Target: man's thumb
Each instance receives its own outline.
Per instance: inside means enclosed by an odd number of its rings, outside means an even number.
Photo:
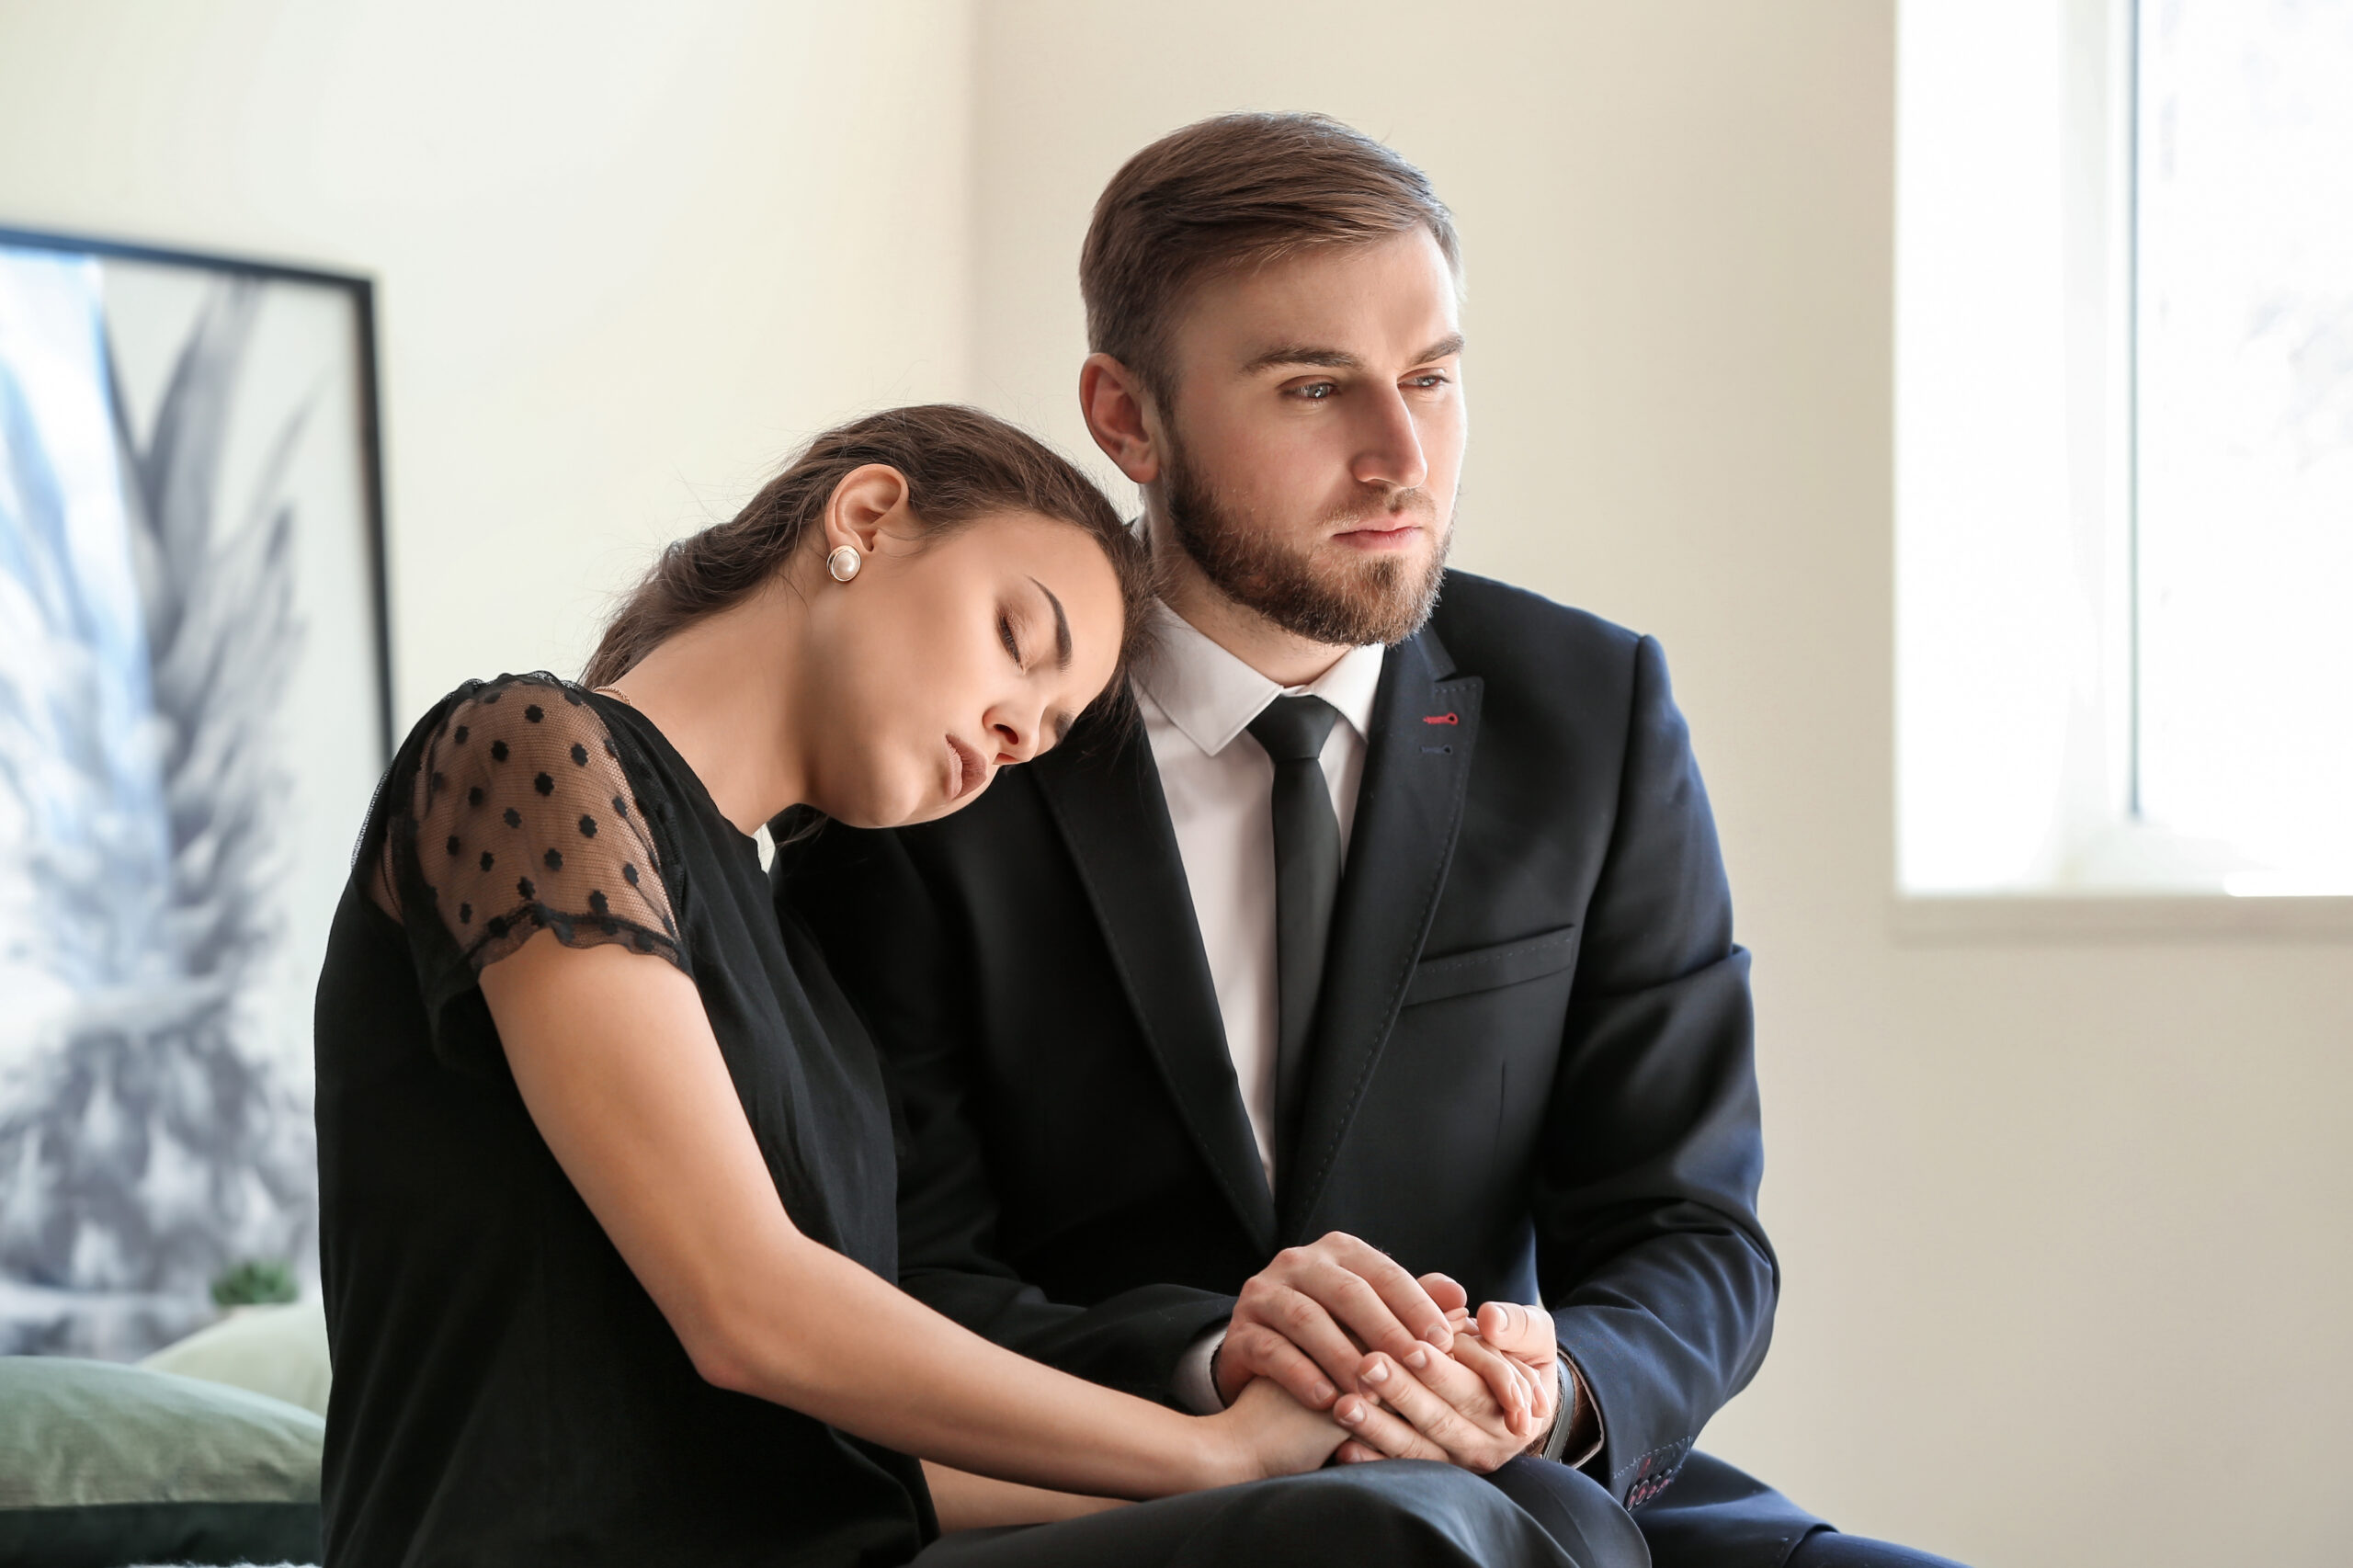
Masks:
[[[1478,1321],[1481,1338],[1494,1349],[1540,1363],[1556,1353],[1554,1325],[1549,1313],[1521,1304],[1491,1301],[1479,1308]]]

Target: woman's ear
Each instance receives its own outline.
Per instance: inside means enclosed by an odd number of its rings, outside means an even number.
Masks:
[[[1142,486],[1158,478],[1161,460],[1158,415],[1139,378],[1117,358],[1098,352],[1090,354],[1082,365],[1079,388],[1083,415],[1097,444],[1130,480]]]
[[[847,545],[864,556],[874,554],[879,539],[894,515],[904,511],[910,488],[901,472],[886,464],[871,463],[854,469],[837,483],[824,513],[824,555]]]

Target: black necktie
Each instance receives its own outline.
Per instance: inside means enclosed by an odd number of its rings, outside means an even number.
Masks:
[[[1338,714],[1327,702],[1314,697],[1279,697],[1247,728],[1273,760],[1272,819],[1277,880],[1277,943],[1279,1001],[1275,1147],[1280,1161],[1290,1148],[1305,1085],[1306,1061],[1341,869],[1341,835],[1319,756]]]

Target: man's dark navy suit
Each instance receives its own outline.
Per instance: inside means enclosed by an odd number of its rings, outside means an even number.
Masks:
[[[1523,591],[1454,572],[1428,628],[1386,654],[1332,939],[1301,1124],[1269,1195],[1237,1086],[1173,830],[1140,723],[1075,738],[943,822],[883,833],[827,828],[779,857],[779,904],[811,925],[892,1065],[903,1110],[901,1281],[914,1295],[997,1342],[1094,1380],[1166,1401],[1180,1352],[1230,1314],[1234,1293],[1281,1248],[1338,1229],[1369,1239],[1415,1272],[1445,1271],[1478,1301],[1545,1301],[1599,1407],[1607,1441],[1585,1471],[1635,1512],[1659,1563],[1776,1567],[1816,1519],[1692,1446],[1708,1419],[1755,1374],[1769,1342],[1779,1269],[1755,1210],[1762,1159],[1749,985],[1709,806],[1656,642]]]

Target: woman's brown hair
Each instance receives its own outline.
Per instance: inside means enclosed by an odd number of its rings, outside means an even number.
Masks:
[[[988,414],[960,404],[926,404],[888,410],[849,422],[816,437],[732,519],[670,544],[608,622],[581,681],[591,687],[615,682],[656,645],[684,628],[746,599],[781,571],[806,544],[842,478],[866,464],[886,464],[906,479],[908,510],[932,537],[1001,512],[1027,512],[1067,523],[1092,536],[1108,555],[1120,583],[1126,621],[1119,667],[1123,677],[1142,632],[1152,585],[1146,549],[1097,487],[1073,464],[1033,437]],[[1121,691],[1124,679],[1115,676],[1107,697]]]

